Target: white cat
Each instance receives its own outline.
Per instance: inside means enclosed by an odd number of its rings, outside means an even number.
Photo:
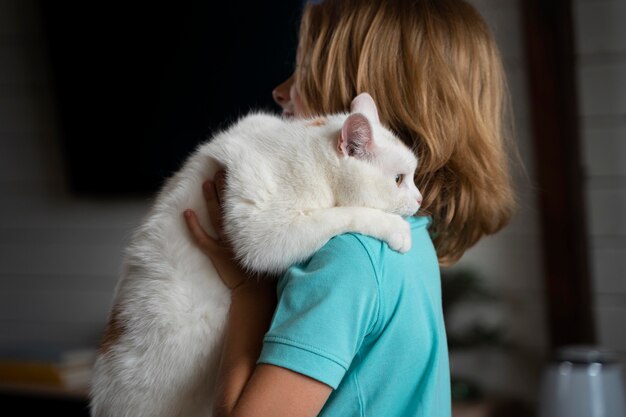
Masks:
[[[91,412],[94,417],[137,417],[210,416],[218,362],[230,296],[209,260],[196,246],[188,232],[182,214],[186,208],[195,209],[205,230],[214,236],[201,192],[201,183],[223,168],[227,173],[226,188],[222,196],[225,230],[240,261],[252,271],[280,273],[294,263],[305,260],[336,234],[358,232],[384,240],[395,250],[406,252],[411,244],[409,225],[403,217],[412,215],[418,210],[422,198],[413,181],[417,160],[412,151],[379,122],[376,105],[366,92],[354,99],[350,114],[338,114],[316,119],[283,119],[274,115],[259,113],[248,115],[198,148],[178,173],[168,180],[143,224],[137,229],[125,254],[123,274],[117,286],[110,320],[96,364],[91,393]]]

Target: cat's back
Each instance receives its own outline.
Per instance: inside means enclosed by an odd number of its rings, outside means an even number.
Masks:
[[[216,148],[220,149],[225,153],[235,153],[251,146],[255,146],[260,143],[279,140],[288,125],[287,121],[282,119],[277,115],[268,112],[260,111],[255,111],[241,117],[233,123],[227,128],[213,135],[207,142],[210,146],[210,152],[216,152]]]
[[[273,162],[281,164],[299,160],[304,156],[317,155],[316,149],[324,148],[327,144],[330,137],[340,130],[343,118],[340,114],[322,118],[285,119],[275,114],[262,111],[256,111],[243,116],[227,129],[215,135],[208,143],[206,147],[206,152],[218,157],[226,166],[239,161],[248,161],[255,160],[269,165]]]

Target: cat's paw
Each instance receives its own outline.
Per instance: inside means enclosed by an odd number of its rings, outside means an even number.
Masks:
[[[390,248],[401,253],[405,253],[409,251],[411,246],[411,241],[410,236],[411,235],[407,236],[401,233],[394,233],[390,238],[388,244]]]
[[[393,218],[395,219],[391,222],[391,232],[386,240],[390,248],[401,253],[405,253],[409,251],[412,243],[410,226],[408,222],[399,216]]]

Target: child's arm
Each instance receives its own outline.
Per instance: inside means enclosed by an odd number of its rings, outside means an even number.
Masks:
[[[286,416],[313,417],[319,414],[332,391],[331,387],[313,379],[281,367],[271,365],[259,364],[232,414],[219,414],[219,416],[242,417],[260,417],[270,416],[277,417]]]
[[[277,366],[261,364],[255,367],[255,363],[259,356],[263,337],[269,325],[275,304],[273,299],[274,291],[270,286],[251,281],[240,286],[234,291],[227,325],[225,342],[218,379],[221,384],[218,388],[215,411],[215,417],[251,416],[304,416],[317,416],[332,391],[329,386],[306,376]]]
[[[201,250],[210,257],[225,284],[230,288],[232,298],[218,378],[219,384],[217,388],[214,413],[215,417],[249,416],[316,416],[322,408],[332,390],[330,386],[287,369],[271,365],[256,365],[256,361],[259,357],[263,337],[269,326],[276,303],[275,285],[269,281],[258,281],[250,278],[236,265],[226,247],[206,234],[199,224],[195,213],[188,211],[185,216],[188,227]],[[219,222],[221,218],[218,195],[214,184],[210,183],[203,189],[210,216],[218,233],[221,229]]]

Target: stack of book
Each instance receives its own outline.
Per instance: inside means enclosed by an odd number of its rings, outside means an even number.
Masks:
[[[55,389],[70,393],[85,394],[88,390],[92,375],[92,371],[97,351],[91,349],[57,350],[44,349],[36,351],[29,351],[23,350],[15,352],[0,352],[0,387],[9,388]]]

